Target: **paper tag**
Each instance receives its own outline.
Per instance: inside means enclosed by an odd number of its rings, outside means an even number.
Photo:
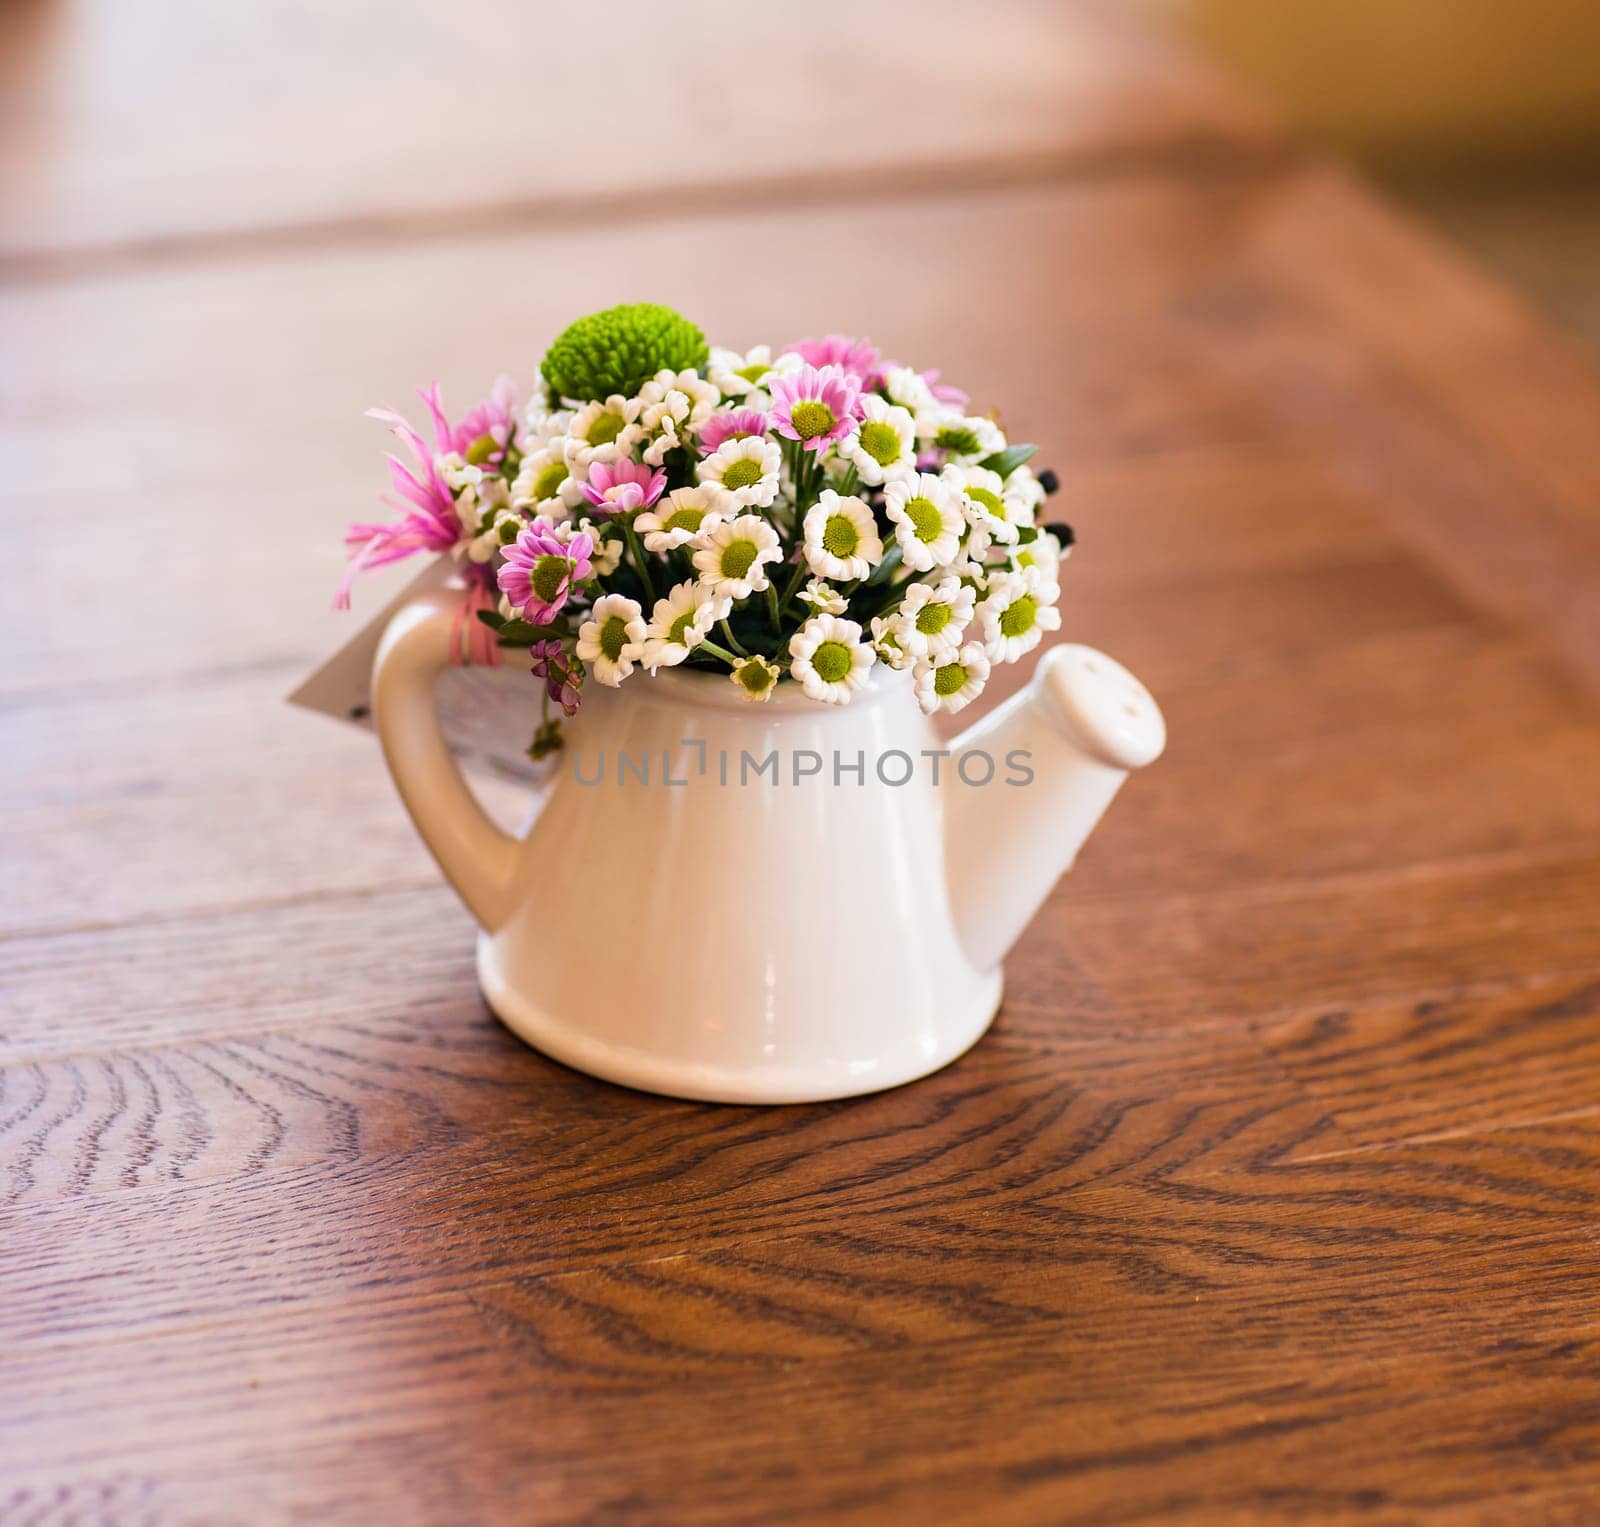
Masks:
[[[487,771],[500,777],[537,783],[549,773],[548,764],[536,765],[525,752],[540,717],[541,683],[532,677],[521,653],[508,653],[503,667],[455,666],[441,673],[435,693],[440,724],[446,742],[465,768]],[[409,600],[449,585],[456,566],[449,555],[441,555],[428,566],[287,696],[288,702],[371,730],[371,671],[377,649],[390,620]]]

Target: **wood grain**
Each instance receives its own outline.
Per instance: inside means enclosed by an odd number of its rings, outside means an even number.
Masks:
[[[1194,322],[1226,325],[1229,359],[1273,395],[1293,435],[1339,439],[1342,468],[1354,482],[1384,487],[1391,525],[1484,608],[1541,627],[1596,688],[1600,686],[1600,603],[1593,596],[1600,565],[1600,452],[1591,423],[1600,407],[1600,384],[1591,359],[1549,333],[1521,301],[1443,260],[1423,235],[1378,215],[1339,173],[1302,176],[1276,200],[1210,294],[1193,303]],[[1359,430],[1351,431],[1341,395],[1354,367],[1377,408]],[[1341,338],[1329,344],[1330,322]]]
[[[656,52],[610,81],[643,126],[620,143],[609,120],[557,153],[502,152],[592,91],[571,63],[596,14],[471,3],[445,20],[361,3],[275,11],[161,4],[18,8],[0,53],[10,112],[0,158],[0,448],[11,573],[0,632],[0,1522],[996,1523],[1177,1521],[1588,1522],[1600,1511],[1600,1047],[1600,381],[1525,309],[1278,134],[1258,107],[1105,4],[884,7],[822,10],[805,37],[774,51],[780,11],[649,13]],[[1014,953],[996,1029],[954,1067],[913,1087],[852,1103],[760,1112],[624,1093],[544,1060],[498,1027],[475,992],[469,922],[414,841],[367,736],[283,708],[280,696],[347,624],[325,612],[339,525],[377,492],[376,446],[358,412],[435,374],[460,399],[503,362],[522,369],[572,313],[638,290],[642,279],[726,340],[844,326],[959,377],[1050,457],[1082,543],[1069,568],[1066,636],[1105,645],[1153,683],[1171,723],[1169,756],[1130,786]],[[810,252],[807,281],[774,286],[772,250]],[[849,58],[850,110],[813,109]],[[707,152],[737,114],[742,155]]]

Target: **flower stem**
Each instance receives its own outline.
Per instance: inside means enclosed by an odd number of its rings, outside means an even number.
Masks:
[[[705,650],[728,664],[731,669],[738,665],[739,659],[732,653],[710,640],[702,640],[696,650]]]
[[[765,593],[772,627],[775,634],[781,634],[781,626],[780,603],[775,586],[769,578]]]
[[[779,601],[779,610],[787,608],[802,584],[809,570],[809,565],[803,557],[797,565]]]
[[[741,657],[749,657],[747,649],[740,644],[734,635],[728,620],[725,618],[718,623],[730,647]]]
[[[656,603],[656,592],[645,561],[644,552],[633,527],[632,519],[623,521],[623,531],[629,554],[651,606]]]
[[[785,448],[788,454],[791,480],[794,491],[797,519],[800,511],[802,495],[802,461],[803,451],[799,440],[786,443]]]
[[[805,510],[809,508],[816,495],[816,481],[820,472],[819,453],[810,451],[802,444],[800,448],[800,455],[804,470],[804,493],[797,501],[799,517],[803,519]]]

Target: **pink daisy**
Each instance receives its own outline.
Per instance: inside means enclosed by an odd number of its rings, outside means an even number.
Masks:
[[[443,552],[453,547],[462,536],[462,526],[456,510],[453,491],[440,473],[435,458],[419,434],[401,416],[389,410],[371,410],[371,416],[387,422],[413,458],[410,464],[391,452],[389,456],[391,482],[397,497],[386,497],[383,501],[406,512],[394,523],[356,522],[349,527],[344,538],[351,558],[334,597],[334,608],[349,609],[351,585],[363,569],[380,567],[424,550]]]
[[[762,435],[766,427],[766,419],[762,412],[753,408],[741,408],[713,414],[701,427],[698,439],[709,454],[728,440],[750,438]]]
[[[837,365],[864,386],[869,386],[881,375],[880,352],[868,341],[835,334],[819,339],[809,338],[785,347],[789,351],[797,353],[810,365],[819,369],[831,365]]]
[[[513,381],[503,374],[496,381],[489,397],[476,405],[455,425],[451,425],[443,411],[441,394],[437,381],[419,393],[433,418],[438,454],[459,454],[471,465],[498,467],[502,462],[507,445],[514,442],[516,427],[516,398]]]
[[[929,385],[930,390],[936,399],[964,410],[970,402],[969,396],[964,390],[949,384],[940,384],[939,379],[941,373],[937,368],[920,373],[922,380]]]
[[[664,469],[653,469],[633,461],[624,459],[613,463],[593,462],[589,468],[588,481],[582,485],[581,491],[591,504],[608,513],[624,513],[654,504],[660,498],[667,480]]]
[[[563,543],[548,518],[541,516],[523,529],[507,551],[497,576],[499,588],[528,621],[540,625],[548,623],[567,601],[572,583],[587,578],[591,572],[592,535],[581,531]]]
[[[952,385],[939,383],[940,371],[936,368],[917,373],[928,386],[932,395],[940,401],[965,410],[969,403],[969,395],[963,390]],[[888,361],[883,364],[872,379],[863,385],[875,388],[890,372],[903,368],[899,361]]]
[[[455,508],[454,493],[439,471],[436,457],[456,453],[472,464],[498,468],[516,435],[516,393],[509,377],[498,378],[489,397],[473,407],[459,423],[452,426],[444,413],[438,382],[418,391],[432,418],[437,446],[432,450],[401,414],[389,408],[368,410],[369,416],[384,422],[406,447],[413,465],[390,453],[391,482],[400,499],[387,498],[383,501],[405,511],[401,520],[393,523],[358,522],[349,526],[345,539],[351,558],[334,597],[334,608],[349,609],[351,585],[361,570],[379,567],[423,550],[447,551],[461,538],[462,527]]]
[[[856,378],[834,363],[819,369],[807,364],[798,371],[775,378],[770,385],[772,405],[768,418],[772,427],[783,437],[801,442],[803,448],[818,452],[850,432],[859,407],[860,385]]]

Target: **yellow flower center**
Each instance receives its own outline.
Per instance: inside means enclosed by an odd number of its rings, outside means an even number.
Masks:
[[[870,421],[862,425],[859,437],[861,448],[881,466],[888,466],[899,459],[902,447],[901,437],[893,427],[881,421]]]
[[[736,671],[739,684],[751,694],[761,694],[771,687],[774,677],[765,665],[756,661],[751,661],[744,664]]]
[[[929,544],[937,540],[943,532],[944,524],[943,517],[937,505],[931,500],[921,495],[908,500],[905,505],[905,513],[912,526],[917,539],[925,544]]]
[[[541,603],[550,604],[559,598],[570,573],[570,563],[566,557],[550,554],[542,554],[530,569],[530,584]]]
[[[849,516],[841,513],[829,516],[823,529],[822,544],[828,555],[842,559],[854,556],[860,543],[860,535],[856,526]]]
[[[1034,627],[1038,610],[1037,601],[1030,595],[1023,594],[1002,612],[999,623],[1001,634],[1007,638],[1016,638],[1024,635]]]
[[[968,498],[979,504],[992,516],[1003,521],[1007,518],[1004,504],[1001,498],[990,490],[982,487],[969,487],[964,490]]]
[[[737,490],[757,484],[764,475],[761,462],[749,457],[740,457],[732,462],[725,470],[722,480],[724,487],[730,490]]]
[[[615,441],[625,427],[626,422],[621,414],[610,411],[602,411],[589,426],[585,436],[586,442],[592,446],[600,446]]]
[[[613,615],[603,625],[599,639],[600,650],[609,662],[616,663],[620,660],[623,649],[627,641],[626,619],[619,615]]]
[[[812,665],[819,677],[829,684],[843,681],[853,669],[853,658],[849,646],[837,640],[826,640],[818,646],[812,657]]]
[[[797,435],[803,442],[825,435],[835,427],[836,418],[831,408],[819,400],[804,400],[793,405],[790,412],[791,423]]]
[[[971,428],[962,426],[940,428],[935,438],[935,446],[957,455],[968,456],[977,454],[982,448],[977,435]]]
[[[722,575],[727,578],[742,579],[746,576],[758,553],[758,548],[754,540],[740,539],[729,542],[723,549],[719,564]]]
[[[555,461],[544,467],[536,479],[533,488],[533,495],[536,501],[547,500],[555,495],[569,474],[567,466],[564,461]]]
[[[940,666],[934,673],[934,689],[937,696],[948,697],[959,692],[966,683],[968,678],[967,668],[959,662]]]

